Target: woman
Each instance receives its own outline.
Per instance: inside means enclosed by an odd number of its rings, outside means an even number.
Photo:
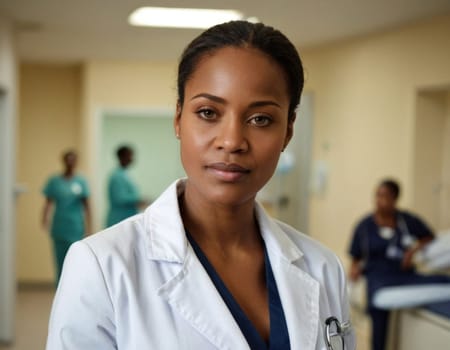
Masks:
[[[324,349],[324,321],[333,315],[343,322],[349,318],[344,271],[334,254],[292,228],[269,218],[254,197],[272,176],[281,153],[292,137],[295,112],[303,85],[303,72],[299,56],[294,47],[283,34],[266,25],[237,21],[215,26],[197,37],[184,51],[178,69],[178,100],[174,122],[175,133],[180,142],[181,159],[188,177],[173,184],[144,212],[73,246],[70,251],[52,311],[47,349]],[[354,349],[353,333],[349,332],[346,338],[348,349]]]
[[[385,348],[389,311],[376,308],[373,303],[375,292],[382,287],[412,284],[445,283],[450,281],[446,276],[421,276],[415,272],[413,264],[413,256],[434,238],[432,231],[421,219],[410,213],[397,209],[397,203],[400,193],[400,188],[397,182],[386,178],[379,185],[376,191],[375,212],[365,217],[356,227],[350,247],[350,253],[352,260],[349,279],[356,281],[363,274],[367,277],[368,310],[372,320],[372,350],[384,350]]]
[[[129,176],[127,170],[133,162],[134,152],[130,146],[125,145],[118,147],[116,154],[119,163],[119,167],[115,169],[109,178],[108,185],[108,190],[109,208],[106,223],[106,227],[111,226],[125,219],[138,213],[140,207],[145,207],[148,203],[140,198],[138,189]]]
[[[62,157],[64,169],[63,173],[50,177],[43,190],[46,199],[43,211],[42,222],[44,228],[48,229],[51,209],[54,207],[50,232],[53,244],[56,267],[56,283],[58,283],[61,273],[64,260],[68,250],[71,244],[83,238],[90,222],[89,191],[86,180],[81,176],[76,174],[75,171],[77,160],[77,154],[73,151],[66,151]]]

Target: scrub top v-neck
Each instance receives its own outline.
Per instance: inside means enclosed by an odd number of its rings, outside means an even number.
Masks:
[[[270,328],[269,343],[266,343],[259,333],[256,328],[244,312],[213,267],[200,247],[189,233],[185,232],[196,255],[205,269],[234,318],[252,350],[285,350],[290,349],[290,344],[288,330],[283,309],[275,280],[267,252],[264,245],[264,252],[266,280],[268,291],[270,322]]]

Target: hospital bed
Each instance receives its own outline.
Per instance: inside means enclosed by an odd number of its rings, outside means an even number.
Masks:
[[[413,291],[397,295],[391,294],[391,301],[398,304],[390,306],[396,310],[391,312],[390,319],[390,325],[388,341],[388,350],[407,350],[450,349],[450,306],[449,289],[436,287],[434,291],[431,289],[416,290],[416,296]],[[431,243],[416,262],[426,271],[434,272],[439,271],[448,273],[450,266],[450,229],[445,232],[441,232],[436,240]],[[408,298],[413,302],[417,303],[417,307],[407,308],[401,308],[408,302]],[[426,298],[433,299],[440,302],[426,303]],[[384,302],[389,301],[386,297]]]
[[[387,350],[397,350],[450,349],[450,285],[435,285],[431,286],[390,287],[381,289],[375,297],[374,301],[377,306],[391,311]],[[440,233],[437,239],[430,244],[416,262],[427,272],[448,272],[450,268],[450,230]],[[350,292],[350,299],[352,306],[361,310],[365,303],[364,283],[359,283],[358,286],[354,286]]]
[[[429,305],[421,308],[397,310],[391,313],[390,326],[388,341],[388,350],[407,350],[450,349],[450,302],[444,302]]]

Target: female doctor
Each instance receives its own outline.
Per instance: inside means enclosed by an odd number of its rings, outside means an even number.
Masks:
[[[181,159],[188,178],[173,183],[145,212],[73,245],[69,252],[52,309],[47,346],[48,350],[79,349],[87,350],[130,349],[303,349],[325,349],[326,319],[336,317],[341,323],[349,320],[345,275],[335,255],[321,245],[290,227],[270,218],[255,200],[256,195],[274,173],[279,157],[293,135],[295,112],[303,86],[303,69],[296,49],[283,34],[269,26],[236,21],[212,27],[191,42],[182,55],[178,71],[178,99],[174,123],[176,137],[180,140]],[[354,349],[353,331],[343,335],[347,349]]]

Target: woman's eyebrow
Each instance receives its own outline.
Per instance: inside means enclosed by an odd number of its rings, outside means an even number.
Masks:
[[[263,100],[261,101],[257,101],[253,102],[248,106],[251,107],[258,107],[270,105],[280,108],[282,107],[277,103],[275,101],[269,100]]]
[[[202,98],[206,98],[218,103],[225,104],[226,104],[226,100],[220,97],[206,93],[201,93],[196,95],[191,98],[191,101],[197,98],[204,97]]]
[[[220,97],[206,93],[201,93],[196,95],[191,98],[191,101],[197,98],[206,98],[215,102],[223,104],[226,104],[226,100]],[[258,107],[270,105],[280,108],[282,107],[279,104],[274,101],[270,100],[262,100],[260,101],[256,101],[249,104],[249,107]]]

